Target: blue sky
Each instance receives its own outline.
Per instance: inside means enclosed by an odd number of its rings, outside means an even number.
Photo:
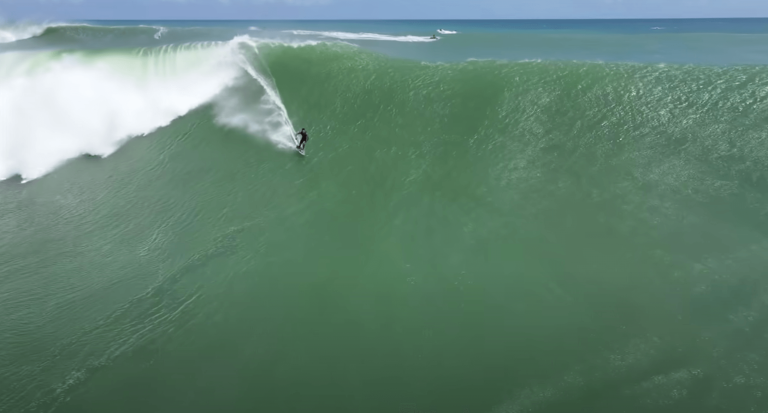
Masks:
[[[69,19],[317,19],[485,19],[653,18],[746,17],[768,17],[768,0],[0,0],[0,19],[64,20]]]

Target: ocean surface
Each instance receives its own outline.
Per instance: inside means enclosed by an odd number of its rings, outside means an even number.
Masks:
[[[768,412],[768,19],[718,20],[520,21],[120,21],[0,23],[0,412],[133,413],[143,412],[396,413],[713,413]],[[293,150],[293,132],[303,127],[310,133],[305,158]]]

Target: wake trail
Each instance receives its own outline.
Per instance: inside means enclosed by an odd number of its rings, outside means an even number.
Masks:
[[[293,148],[297,143],[295,136],[295,129],[276,86],[271,80],[269,69],[264,65],[260,68],[264,73],[256,69],[243,52],[236,56],[236,62],[255,80],[263,90],[263,94],[257,103],[248,103],[242,96],[235,94],[224,94],[217,99],[217,121],[226,126],[237,127],[257,136],[264,136],[281,148]],[[258,61],[260,57],[258,46],[259,42],[247,36],[237,36],[234,41],[242,45],[250,46],[254,61]]]

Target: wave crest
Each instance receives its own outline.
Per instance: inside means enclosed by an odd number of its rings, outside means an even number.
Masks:
[[[59,26],[62,24],[40,24],[18,23],[16,24],[10,24],[0,25],[0,43],[9,43],[34,37],[41,35],[49,27]]]

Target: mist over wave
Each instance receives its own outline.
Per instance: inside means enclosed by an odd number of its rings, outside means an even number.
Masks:
[[[67,160],[85,154],[104,156],[111,154],[128,138],[147,134],[170,123],[174,119],[211,100],[231,85],[246,71],[258,82],[263,96],[257,109],[232,103],[240,101],[235,92],[221,94],[216,104],[223,124],[244,129],[277,142],[290,143],[290,122],[276,92],[242,55],[244,46],[255,51],[256,43],[240,38],[226,43],[194,44],[122,51],[88,52],[16,52],[0,54],[0,131],[0,180],[19,174],[24,181],[37,178],[49,172]]]
[[[48,24],[40,23],[42,24],[28,23],[4,23],[0,22],[0,43],[9,43],[37,36],[43,33],[48,27],[58,26],[62,24]]]
[[[240,79],[237,87],[233,88],[232,93],[224,93],[215,100],[216,121],[221,125],[242,129],[255,136],[266,137],[280,147],[285,148],[292,147],[295,142],[292,138],[295,131],[286,109],[283,104],[276,86],[269,73],[268,67],[261,62],[258,49],[258,43],[246,35],[236,38],[240,52],[235,58],[238,63],[256,83],[247,79]]]

